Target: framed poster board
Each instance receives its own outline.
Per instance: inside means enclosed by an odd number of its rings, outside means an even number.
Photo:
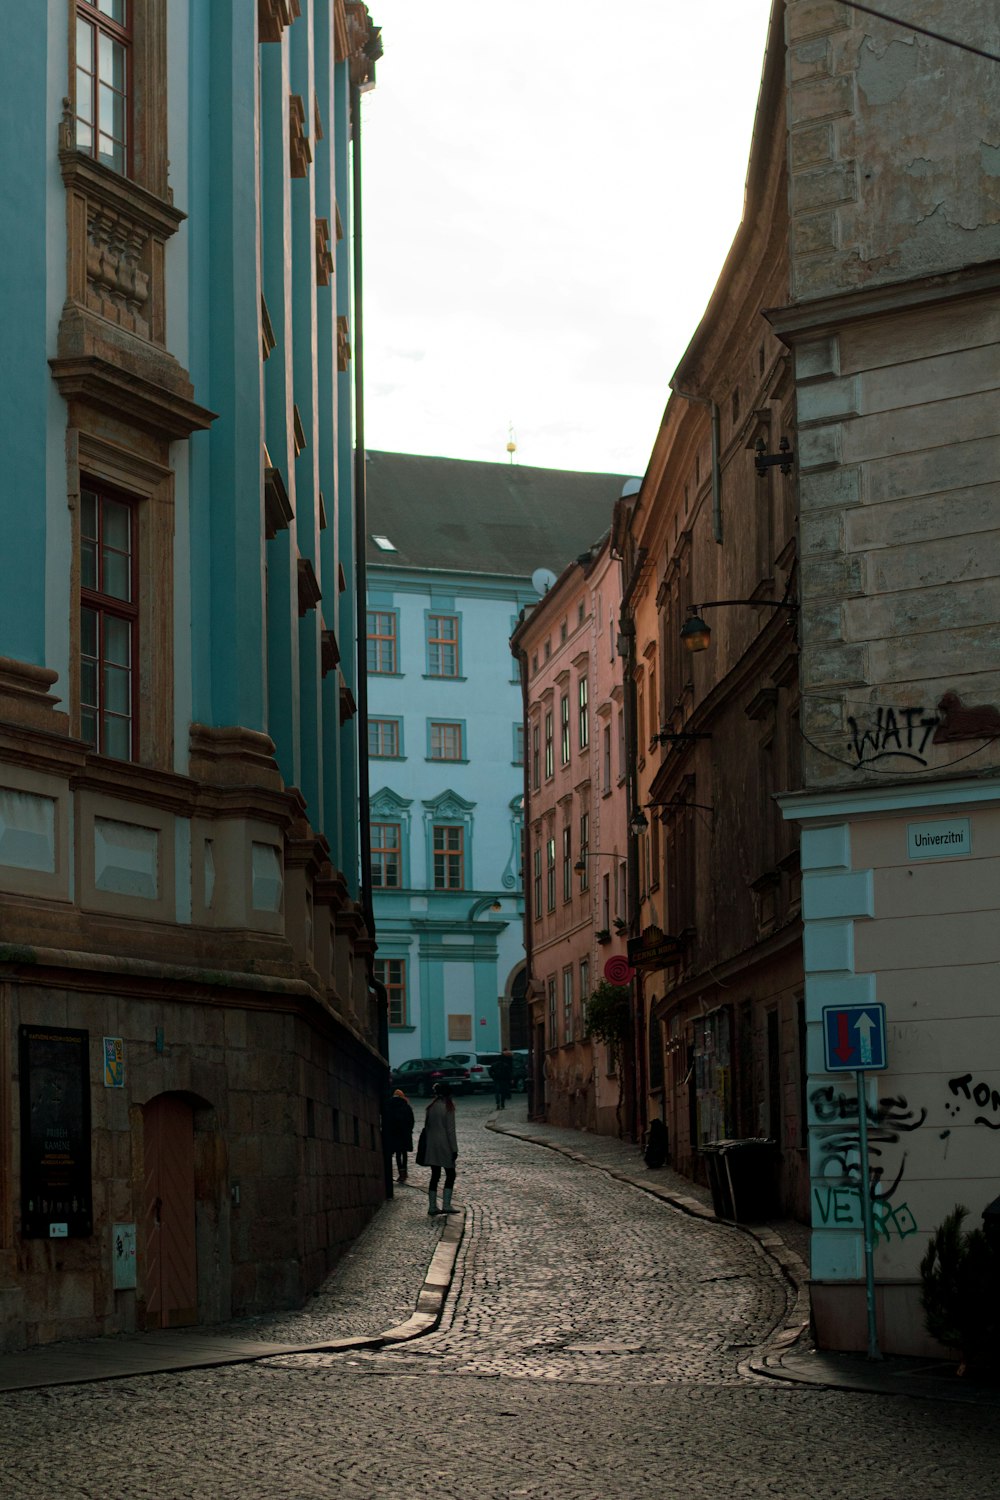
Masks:
[[[20,1026],[19,1035],[21,1154],[21,1220],[23,1237],[88,1237],[93,1231],[89,1057],[89,1032],[48,1026]]]

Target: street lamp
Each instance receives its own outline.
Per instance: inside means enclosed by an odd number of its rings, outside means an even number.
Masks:
[[[616,851],[587,851],[581,853],[578,858],[573,867],[575,873],[582,874],[586,871],[586,860],[607,857],[614,859],[620,859],[622,856]]]
[[[711,629],[701,617],[700,611],[710,608],[740,606],[763,606],[786,611],[788,624],[794,624],[799,605],[788,598],[780,600],[762,599],[747,599],[708,601],[687,606],[687,617],[680,631],[680,638],[686,650],[692,654],[707,649],[711,640]]]

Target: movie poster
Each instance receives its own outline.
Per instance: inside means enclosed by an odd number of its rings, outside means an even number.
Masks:
[[[90,1112],[89,1044],[87,1031],[41,1026],[19,1027],[21,1130],[21,1204],[22,1234],[26,1237],[89,1237],[93,1229]]]

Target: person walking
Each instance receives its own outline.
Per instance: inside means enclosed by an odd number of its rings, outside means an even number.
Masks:
[[[450,1085],[443,1079],[433,1086],[434,1097],[427,1108],[425,1116],[425,1163],[431,1170],[428,1194],[429,1199],[428,1216],[457,1212],[452,1206],[452,1197],[456,1174],[455,1164],[458,1153],[454,1103]],[[445,1172],[442,1209],[438,1207],[437,1191],[442,1167]]]
[[[388,1117],[390,1148],[394,1152],[399,1182],[407,1181],[407,1162],[408,1154],[413,1148],[412,1135],[414,1124],[414,1113],[406,1096],[401,1089],[396,1089],[389,1102]]]
[[[513,1078],[513,1060],[510,1050],[505,1050],[490,1067],[490,1073],[495,1085],[495,1108],[500,1109],[505,1109],[507,1099],[511,1097]]]

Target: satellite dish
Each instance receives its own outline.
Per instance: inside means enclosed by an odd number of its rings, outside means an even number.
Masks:
[[[539,596],[544,595],[556,581],[556,575],[552,570],[542,567],[538,567],[531,576],[532,585]]]

